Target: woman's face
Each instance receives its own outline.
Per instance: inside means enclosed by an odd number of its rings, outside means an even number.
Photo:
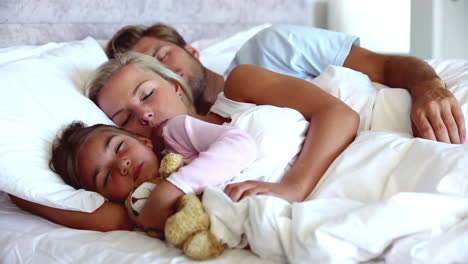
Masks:
[[[87,189],[98,192],[108,199],[116,201],[123,201],[134,188],[145,182],[153,179],[158,176],[159,165],[158,160],[152,149],[152,144],[148,138],[136,138],[116,131],[106,130],[100,132],[96,131],[80,146],[77,152],[77,164],[79,176],[82,180]]]
[[[123,67],[113,74],[102,88],[97,97],[98,105],[115,124],[126,129],[147,137],[151,136],[151,128],[157,126],[162,122],[172,117],[188,113],[187,108],[182,100],[182,90],[179,85],[167,81],[157,74],[153,72],[146,71],[132,64]]]

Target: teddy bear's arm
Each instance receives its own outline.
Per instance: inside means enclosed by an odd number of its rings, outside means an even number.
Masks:
[[[163,181],[157,185],[151,193],[143,207],[137,219],[140,225],[145,229],[154,229],[163,230],[165,222],[169,216],[174,213],[177,202],[181,196],[185,195],[181,190],[174,185],[168,181]]]

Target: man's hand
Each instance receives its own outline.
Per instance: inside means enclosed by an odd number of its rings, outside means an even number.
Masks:
[[[439,80],[424,84],[429,85],[421,94],[413,93],[413,103],[411,111],[411,117],[413,132],[414,136],[448,143],[461,144],[465,142],[466,132],[464,117],[459,104],[457,100],[451,92],[447,89],[443,81]]]
[[[361,47],[353,45],[349,54],[343,66],[359,71],[369,76],[372,81],[381,83],[390,87],[405,88],[411,93],[413,102],[411,113],[411,118],[414,136],[443,142],[460,144],[465,142],[466,132],[464,118],[458,101],[448,89],[432,67],[427,63],[417,58],[408,56],[402,56],[386,55],[373,52]]]
[[[248,196],[255,195],[270,195],[279,197],[284,199],[290,202],[300,201],[304,200],[297,188],[288,185],[284,183],[274,183],[258,181],[244,181],[246,182],[235,183],[227,185],[224,191],[234,202],[237,202],[244,198]]]

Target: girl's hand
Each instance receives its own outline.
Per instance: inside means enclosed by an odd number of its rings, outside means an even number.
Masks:
[[[235,203],[246,197],[252,195],[270,195],[279,197],[284,199],[290,202],[302,201],[304,199],[304,195],[295,186],[284,183],[274,183],[258,181],[244,181],[246,182],[235,183],[227,185],[224,191]]]
[[[144,205],[138,217],[138,225],[142,227],[145,230],[152,229],[163,230],[166,222],[167,218],[175,212],[175,208],[179,199],[184,194],[181,190],[171,183],[166,180],[157,185],[153,190]]]

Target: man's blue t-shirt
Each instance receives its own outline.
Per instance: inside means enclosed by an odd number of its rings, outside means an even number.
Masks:
[[[233,60],[225,73],[225,78],[230,71],[238,65],[243,64],[252,64],[263,67],[272,71],[293,76],[304,79],[316,77],[330,65],[342,66],[351,49],[352,45],[359,45],[359,38],[342,33],[304,26],[290,25],[275,25],[261,31],[246,42],[236,54]]]

